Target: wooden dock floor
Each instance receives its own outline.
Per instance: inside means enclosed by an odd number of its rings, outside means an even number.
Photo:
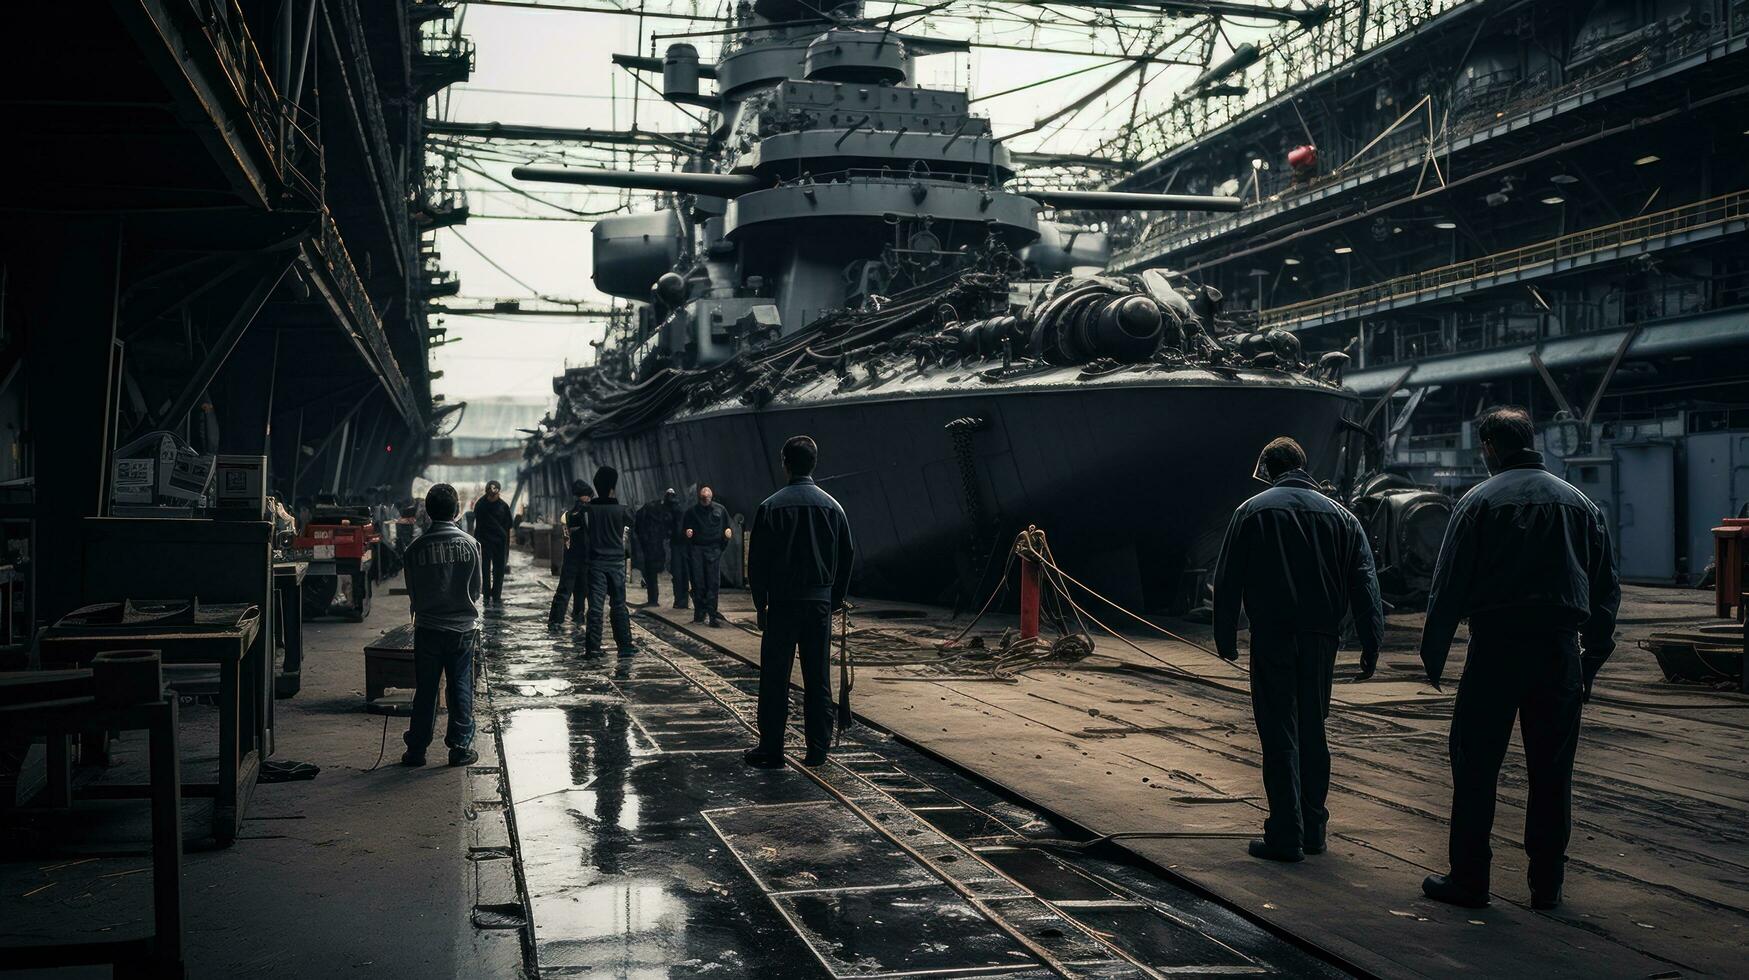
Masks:
[[[1259,833],[1265,808],[1246,677],[1241,668],[1135,625],[1137,650],[1105,636],[1093,656],[1069,669],[1039,668],[1007,681],[944,666],[933,644],[964,627],[939,609],[874,601],[861,603],[850,644],[857,663],[856,714],[1097,834],[1164,833],[1183,836],[1123,840],[1128,850],[1373,973],[1386,976],[1624,977],[1742,975],[1749,925],[1749,695],[1667,683],[1636,639],[1668,624],[1706,622],[1711,608],[1700,593],[1631,588],[1624,604],[1618,649],[1586,710],[1575,778],[1574,828],[1564,906],[1552,913],[1531,912],[1523,874],[1522,831],[1525,774],[1516,737],[1499,785],[1492,908],[1474,912],[1427,901],[1418,888],[1424,874],[1445,870],[1450,778],[1446,743],[1454,682],[1438,693],[1423,680],[1417,654],[1419,615],[1392,616],[1377,678],[1354,684],[1357,654],[1343,652],[1329,727],[1333,754],[1330,851],[1289,867],[1246,856],[1243,835]],[[686,612],[663,608],[660,615],[755,663],[759,648],[746,593],[723,592],[722,608],[738,628],[691,627]],[[1211,647],[1206,627],[1166,623],[1186,638]],[[1013,620],[988,616],[977,631],[993,636]],[[1447,675],[1454,680],[1462,666],[1461,634]]]

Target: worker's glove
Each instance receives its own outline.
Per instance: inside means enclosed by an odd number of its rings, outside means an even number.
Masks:
[[[1360,663],[1360,670],[1356,678],[1357,681],[1364,681],[1372,678],[1375,674],[1378,662],[1379,652],[1375,649],[1362,652]]]
[[[756,623],[757,627],[761,632],[765,631],[767,623],[767,613],[765,608],[760,608],[756,610]]]

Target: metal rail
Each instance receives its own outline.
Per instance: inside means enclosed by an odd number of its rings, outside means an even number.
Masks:
[[[1749,190],[1739,190],[1703,201],[1573,233],[1550,240],[1420,272],[1402,275],[1374,284],[1263,311],[1259,319],[1260,328],[1293,328],[1310,320],[1365,315],[1387,305],[1422,298],[1429,293],[1486,280],[1636,244],[1648,244],[1680,233],[1689,232],[1749,218]]]

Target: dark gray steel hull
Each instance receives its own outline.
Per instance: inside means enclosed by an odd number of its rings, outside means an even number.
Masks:
[[[782,484],[779,448],[790,435],[808,433],[821,445],[818,481],[842,503],[850,517],[860,553],[855,587],[858,594],[935,602],[951,595],[968,559],[968,502],[959,461],[945,423],[965,416],[981,417],[988,424],[972,437],[975,479],[983,513],[995,522],[996,566],[982,586],[993,586],[1009,538],[1030,523],[1045,529],[1064,569],[1118,601],[1155,608],[1183,594],[1188,572],[1210,562],[1233,506],[1263,487],[1250,476],[1262,445],[1277,435],[1293,435],[1326,476],[1334,465],[1341,418],[1355,402],[1351,393],[1307,382],[1216,381],[1082,385],[837,399],[711,411],[674,419],[644,433],[595,438],[572,457],[576,476],[606,461],[621,470],[623,499],[650,500],[672,485],[688,495],[699,483],[709,483],[732,513],[750,517],[758,502]]]

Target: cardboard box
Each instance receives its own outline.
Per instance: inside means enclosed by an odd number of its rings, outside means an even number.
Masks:
[[[158,492],[166,503],[204,507],[214,468],[214,457],[183,451],[176,453],[169,463],[160,465]]]
[[[138,504],[149,505],[154,501],[156,482],[155,473],[157,460],[149,458],[113,459],[111,486],[113,502],[119,504]]]
[[[265,481],[267,462],[265,456],[222,455],[215,457],[213,498],[216,506],[246,508],[257,514],[265,513],[266,504]]]

